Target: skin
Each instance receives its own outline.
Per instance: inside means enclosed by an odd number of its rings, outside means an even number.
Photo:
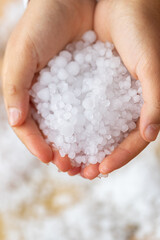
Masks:
[[[4,98],[8,115],[10,107],[16,108],[20,110],[19,118],[14,124],[9,120],[10,124],[17,135],[30,151],[44,163],[53,162],[62,171],[68,171],[68,174],[72,176],[80,172],[82,177],[90,179],[94,179],[100,172],[104,174],[109,173],[121,167],[127,163],[137,155],[146,147],[148,143],[156,139],[160,126],[160,69],[159,65],[160,59],[160,49],[159,45],[160,33],[160,5],[159,0],[102,0],[95,6],[95,1],[91,0],[35,0],[31,0],[27,10],[14,31],[8,43],[5,56],[3,72],[3,84]],[[99,38],[103,41],[109,40],[114,43],[124,63],[132,75],[141,81],[143,92],[144,103],[141,114],[140,121],[137,127],[119,146],[111,155],[105,158],[101,164],[90,165],[83,169],[79,168],[72,168],[68,157],[62,158],[57,151],[53,151],[46,143],[36,124],[31,117],[28,91],[35,80],[37,74],[47,63],[56,54],[68,43],[79,38],[86,31],[93,28],[96,31]],[[151,129],[153,134],[148,136],[145,131],[149,124],[154,124]]]

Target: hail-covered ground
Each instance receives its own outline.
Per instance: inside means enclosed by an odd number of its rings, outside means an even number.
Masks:
[[[41,130],[46,138],[47,142],[58,149],[62,157],[68,155],[74,165],[78,166],[81,165],[94,164],[103,160],[105,156],[109,155],[128,134],[132,130],[136,127],[136,122],[140,114],[140,110],[142,105],[142,98],[140,82],[132,78],[122,62],[118,54],[111,43],[107,42],[106,43],[96,40],[96,34],[92,31],[88,31],[83,35],[81,40],[71,43],[62,51],[48,63],[47,67],[40,72],[37,82],[33,86],[30,92],[36,111],[33,111],[33,116],[38,123]]]

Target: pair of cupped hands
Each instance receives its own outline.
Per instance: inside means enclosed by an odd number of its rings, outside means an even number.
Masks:
[[[98,3],[94,0],[30,0],[29,4],[24,14],[20,20],[9,40],[6,50],[3,71],[3,86],[4,98],[10,124],[17,135],[30,151],[35,156],[45,163],[53,162],[62,171],[67,172],[72,176],[80,173],[82,177],[93,179],[99,175],[99,173],[106,174],[111,172],[121,167],[127,163],[137,155],[146,147],[148,143],[155,140],[158,134],[160,127],[160,0],[100,0]],[[127,68],[133,77],[140,80],[142,86],[144,103],[141,112],[140,119],[135,130],[114,150],[112,154],[106,157],[101,164],[90,165],[82,169],[71,166],[68,156],[62,158],[58,152],[52,149],[45,141],[30,113],[29,90],[36,78],[39,71],[46,66],[49,60],[65,47],[66,44],[80,38],[84,32],[94,28],[100,40],[113,42]]]

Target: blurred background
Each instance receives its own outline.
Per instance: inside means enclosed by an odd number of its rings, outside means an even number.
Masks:
[[[18,139],[8,125],[2,97],[1,86],[0,87],[0,240],[63,240],[156,240],[160,240],[160,139],[151,145],[129,164],[121,169],[110,174],[108,178],[92,180],[94,181],[85,180],[78,176],[74,177],[70,177],[66,174],[58,172],[56,168],[53,164],[47,165],[42,164],[30,154]],[[24,9],[21,0],[0,0],[0,79],[1,77],[1,70],[5,46],[10,34],[16,23],[23,13]]]

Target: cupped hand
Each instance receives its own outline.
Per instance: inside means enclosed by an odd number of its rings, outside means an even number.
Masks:
[[[30,111],[29,94],[29,90],[38,72],[47,65],[48,61],[61,50],[65,47],[66,44],[80,37],[87,30],[92,29],[95,0],[40,0],[31,0],[22,18],[15,29],[9,40],[6,50],[3,71],[3,88],[4,98],[10,124],[17,135],[30,151],[32,153],[39,158],[42,162],[47,163],[53,161],[61,171],[69,171],[70,176],[80,172],[80,168],[71,168],[69,157],[61,158],[57,151],[53,152],[49,145],[46,143],[34,120],[32,119]]]
[[[105,158],[101,164],[91,165],[87,167],[81,172],[82,176],[91,179],[95,178],[99,173],[106,174],[111,172],[121,167],[127,163],[142,151],[146,147],[148,143],[155,140],[160,129],[160,1],[158,0],[112,0],[102,0],[96,5],[94,20],[94,28],[100,40],[113,42],[115,46],[128,70],[129,70],[133,77],[140,80],[142,87],[144,103],[141,111],[140,120],[135,130],[114,150],[112,154]]]

